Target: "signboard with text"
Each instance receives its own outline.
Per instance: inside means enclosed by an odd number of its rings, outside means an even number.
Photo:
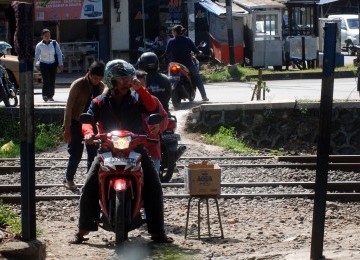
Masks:
[[[55,21],[64,20],[87,19],[103,19],[103,7],[102,0],[53,0],[49,2],[45,7],[41,5],[42,0],[35,0],[35,21]]]

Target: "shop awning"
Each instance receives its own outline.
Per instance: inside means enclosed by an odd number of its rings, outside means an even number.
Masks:
[[[220,4],[215,3],[210,0],[200,0],[199,3],[201,5],[208,11],[220,17],[225,17],[226,15],[226,10],[225,6],[221,6]],[[248,15],[248,12],[242,8],[237,5],[233,3],[232,6],[232,16],[239,17],[245,16]]]

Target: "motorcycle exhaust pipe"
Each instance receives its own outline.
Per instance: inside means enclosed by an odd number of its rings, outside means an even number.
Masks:
[[[188,148],[184,145],[180,145],[182,146],[179,146],[176,152],[175,159],[175,161],[178,161],[179,159],[184,153],[187,149]]]

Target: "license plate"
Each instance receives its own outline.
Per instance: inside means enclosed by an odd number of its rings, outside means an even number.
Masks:
[[[136,160],[132,158],[122,158],[114,157],[111,157],[104,159],[104,164],[105,166],[112,165],[128,165],[135,166],[136,162]]]
[[[180,139],[180,135],[178,134],[163,134],[162,137],[164,139],[170,140],[174,140],[179,141]]]

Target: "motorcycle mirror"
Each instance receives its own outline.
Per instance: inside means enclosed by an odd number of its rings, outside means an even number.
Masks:
[[[201,41],[199,45],[199,47],[203,47],[202,48],[207,46],[207,43],[203,41]]]
[[[147,122],[150,126],[151,125],[159,124],[162,120],[162,116],[159,114],[152,114],[148,117]]]
[[[86,113],[82,113],[80,116],[79,121],[82,123],[89,124],[93,124],[94,122],[94,120],[93,115]]]

